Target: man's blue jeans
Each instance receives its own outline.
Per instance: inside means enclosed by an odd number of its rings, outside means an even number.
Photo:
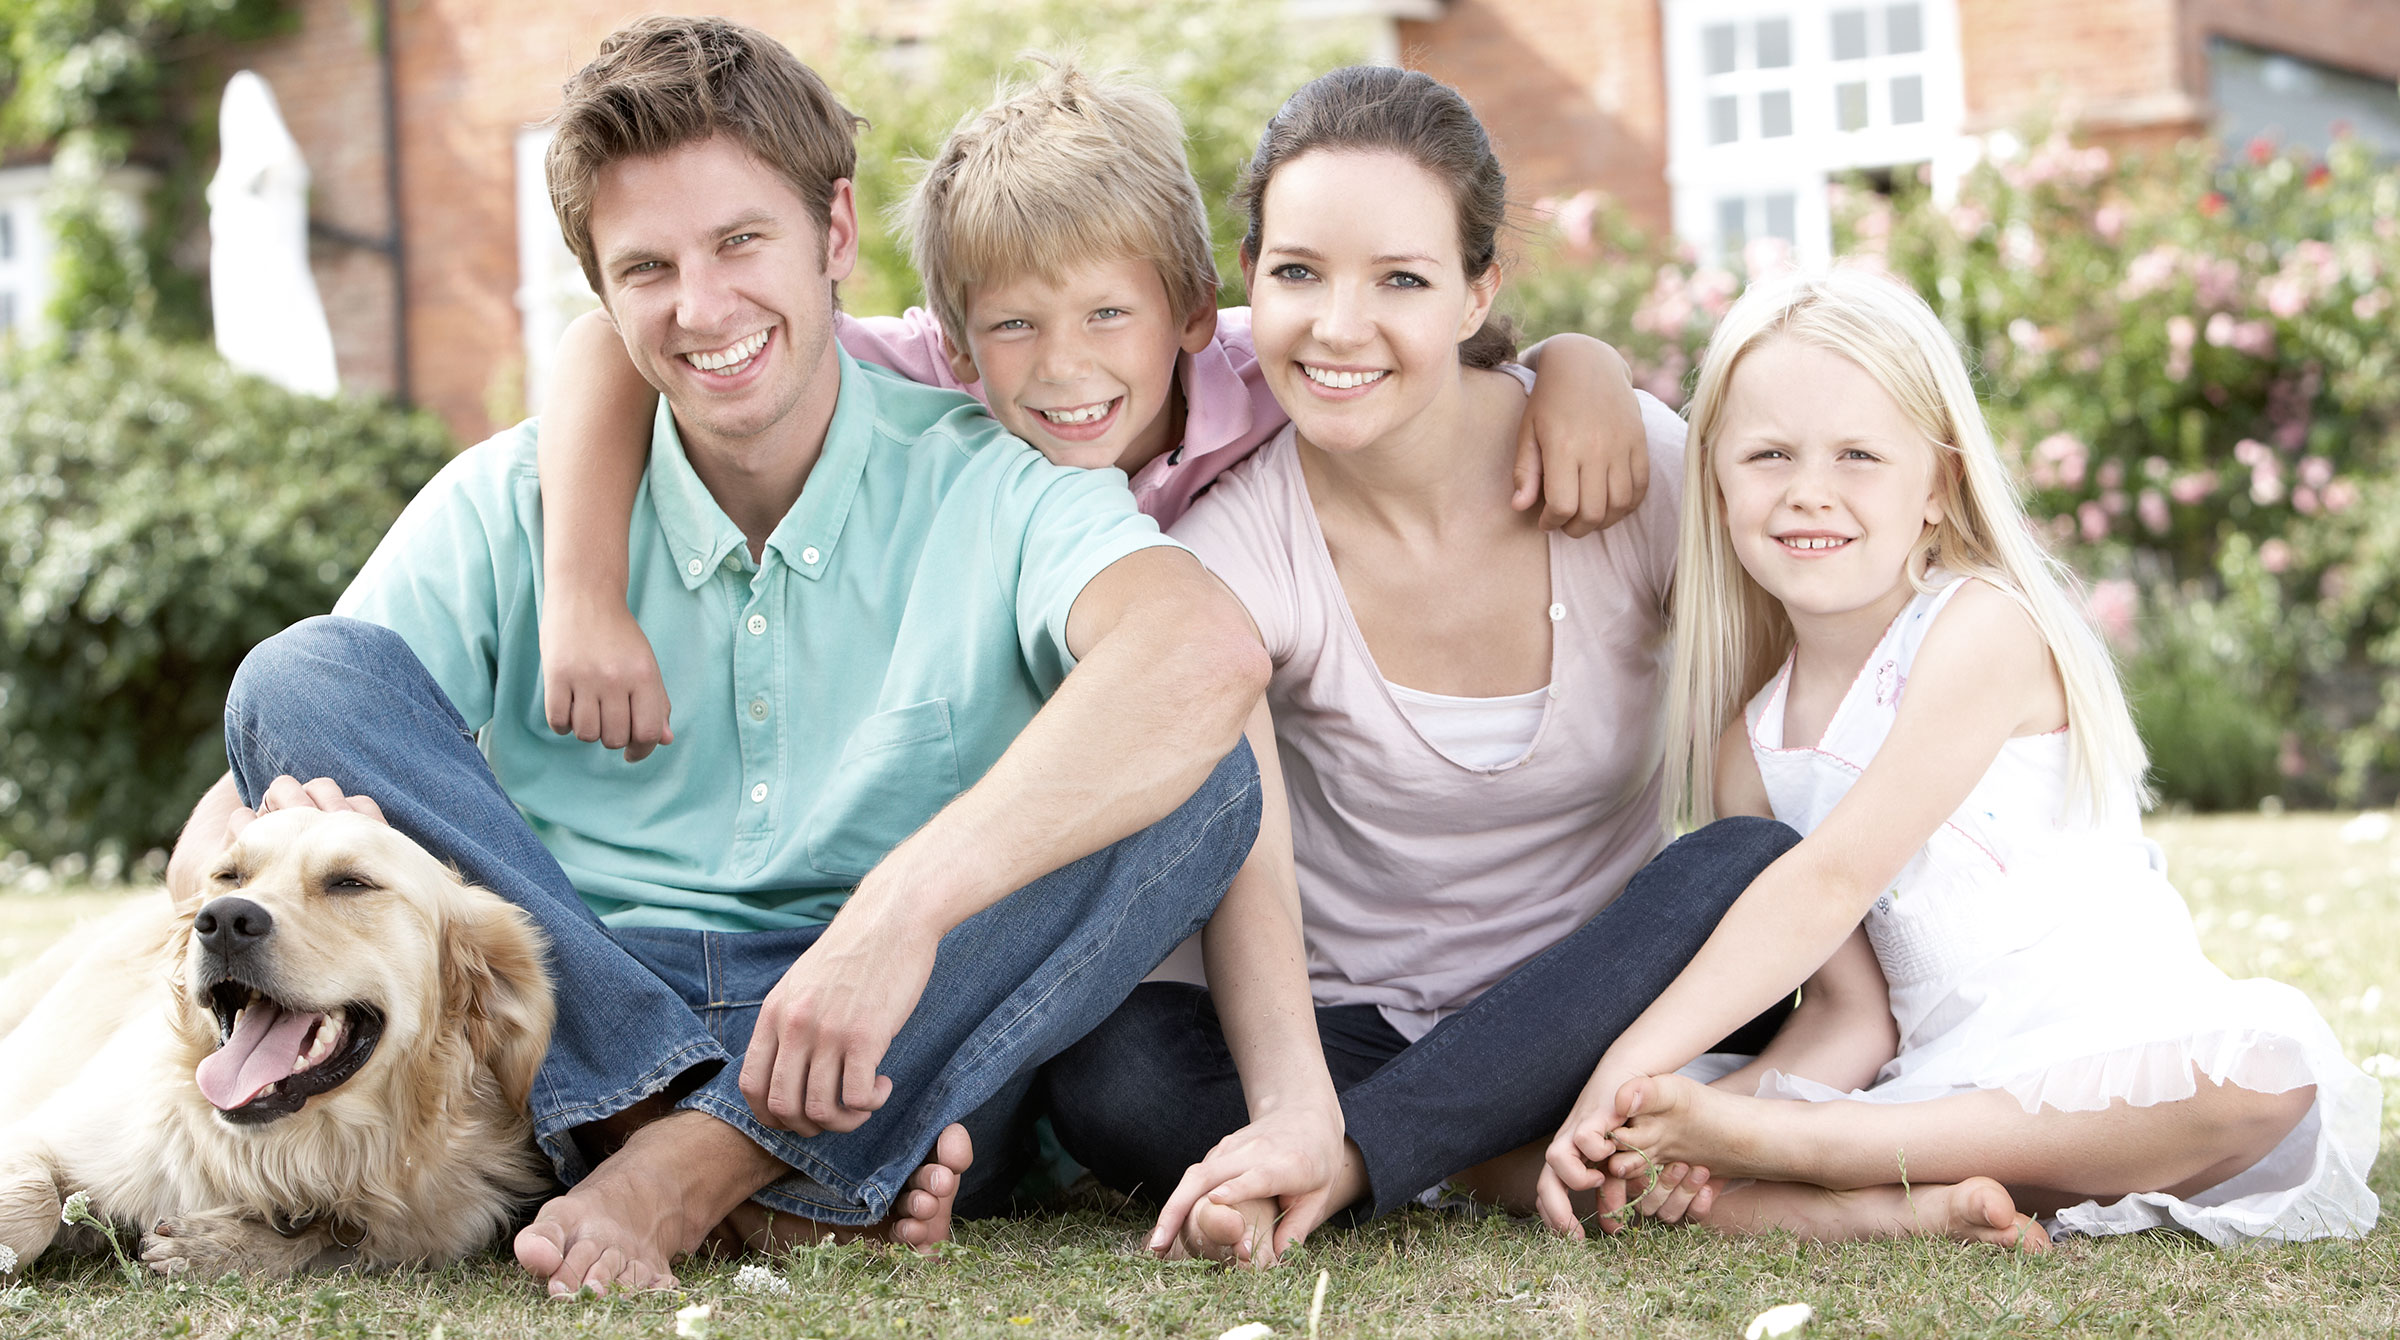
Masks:
[[[738,1090],[740,1058],[766,994],[819,932],[610,931],[592,914],[498,784],[458,712],[398,635],[363,621],[320,617],[299,624],[256,648],[238,672],[226,708],[228,754],[244,803],[253,803],[276,776],[324,777],[376,801],[395,827],[529,913],[549,938],[559,1023],[533,1091],[535,1134],[563,1180],[572,1185],[591,1170],[572,1133],[658,1093],[737,1128],[795,1171],[753,1198],[767,1207],[833,1225],[880,1221],[943,1127],[977,1113],[971,1132],[1000,1134],[1018,1114],[976,1111],[999,1094],[1002,1108],[1024,1101],[1031,1071],[1100,1022],[1172,948],[1206,922],[1254,840],[1261,806],[1256,765],[1245,744],[1234,750],[1184,806],[1148,829],[1037,880],[951,931],[939,945],[930,983],[878,1069],[893,1080],[892,1098],[857,1131],[804,1137],[760,1125]]]
[[[1411,1045],[1372,1005],[1318,1006],[1318,1029],[1351,1139],[1364,1156],[1370,1192],[1349,1210],[1353,1220],[1385,1214],[1446,1177],[1556,1132],[1605,1050],[1674,980],[1750,882],[1799,838],[1774,820],[1744,817],[1721,820],[1675,842],[1634,876],[1620,897]],[[1153,983],[1140,987],[1113,1016],[1043,1070],[1049,1110],[1064,1148],[1111,1188],[1163,1198],[1215,1143],[1249,1120],[1240,1082],[1207,991],[1183,983]],[[1780,1024],[1789,1002],[1748,1025],[1718,1049],[1755,1052]]]

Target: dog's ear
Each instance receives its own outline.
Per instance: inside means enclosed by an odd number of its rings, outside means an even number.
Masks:
[[[444,928],[442,975],[446,1009],[461,1020],[471,1052],[491,1069],[508,1104],[521,1111],[529,1108],[532,1083],[548,1046],[555,1014],[544,940],[527,915],[497,896],[471,887],[457,900]]]

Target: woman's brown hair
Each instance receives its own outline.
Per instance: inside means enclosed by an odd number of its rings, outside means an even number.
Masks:
[[[1293,94],[1267,125],[1239,180],[1234,201],[1248,217],[1242,255],[1254,261],[1260,248],[1264,192],[1279,167],[1311,151],[1390,151],[1406,156],[1446,185],[1455,204],[1463,268],[1470,281],[1485,274],[1498,262],[1498,238],[1507,218],[1507,179],[1483,127],[1464,98],[1453,89],[1420,72],[1377,66],[1354,66],[1335,70],[1312,81]],[[1491,369],[1515,353],[1514,323],[1495,312],[1458,347],[1462,363]]]

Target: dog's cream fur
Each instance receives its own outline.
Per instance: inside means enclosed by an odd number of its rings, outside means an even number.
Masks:
[[[142,1232],[142,1257],[160,1272],[281,1274],[351,1261],[370,1267],[452,1261],[493,1241],[515,1210],[548,1185],[547,1168],[532,1144],[527,1098],[554,1020],[542,941],[524,914],[491,893],[468,886],[406,837],[364,816],[299,810],[262,815],[232,843],[198,900],[175,907],[163,896],[85,930],[0,986],[0,1240],[27,1266],[60,1234],[63,1199],[84,1190],[97,1217]],[[384,1033],[358,1073],[278,1121],[235,1125],[202,1096],[193,1072],[220,1044],[219,1024],[194,976],[204,958],[192,921],[204,905],[233,894],[269,910],[275,927],[263,946],[282,993],[305,1010],[362,1002],[384,1015]],[[313,1215],[315,1222],[291,1237],[271,1227]]]

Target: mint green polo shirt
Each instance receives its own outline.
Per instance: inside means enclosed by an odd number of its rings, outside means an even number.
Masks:
[[[535,420],[463,452],[412,500],[335,609],[398,631],[473,729],[501,784],[593,910],[612,926],[747,930],[823,924],[886,853],[989,769],[1073,666],[1065,631],[1072,603],[1089,580],[1121,557],[1168,541],[1136,507],[1121,472],[1054,467],[963,395],[911,383],[842,355],[838,403],[820,461],[754,564],[741,534],[693,472],[664,403],[630,526],[629,605],[655,651],[671,702],[675,741],[638,763],[548,728],[538,645],[543,582]]]

